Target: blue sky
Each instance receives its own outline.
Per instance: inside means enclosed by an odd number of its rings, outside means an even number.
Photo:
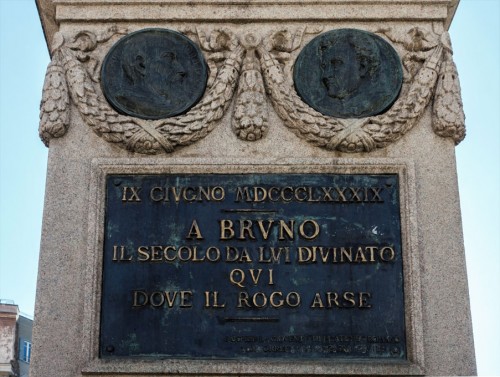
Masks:
[[[480,375],[500,375],[500,364],[497,360],[500,353],[500,132],[500,0],[462,0],[454,19],[450,32],[454,48],[454,58],[459,71],[466,117],[467,137],[456,149],[463,222],[478,370]],[[49,58],[34,0],[0,0],[0,299],[14,299],[24,313],[33,314],[44,192],[47,157],[48,151],[38,137],[38,111],[45,71]]]

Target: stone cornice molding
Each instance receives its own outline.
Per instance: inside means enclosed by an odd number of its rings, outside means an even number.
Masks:
[[[16,322],[19,315],[19,309],[17,305],[4,304],[0,304],[0,319],[14,319]]]
[[[246,22],[261,22],[277,20],[284,21],[335,21],[376,20],[393,21],[404,20],[441,22],[447,31],[460,0],[293,0],[171,0],[36,0],[46,39],[49,46],[54,35],[60,28],[61,23],[74,22],[116,22],[121,20],[147,22],[169,21]],[[325,13],[325,5],[329,7]]]

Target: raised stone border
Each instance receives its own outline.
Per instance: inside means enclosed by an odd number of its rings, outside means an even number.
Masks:
[[[236,159],[230,165],[221,159],[214,159],[209,163],[201,159],[170,159],[166,165],[163,160],[151,159],[137,161],[118,159],[93,159],[92,164],[89,220],[85,292],[84,332],[84,353],[88,362],[82,372],[91,375],[116,373],[137,376],[173,373],[180,376],[189,375],[203,376],[216,375],[260,376],[269,375],[329,375],[346,374],[369,375],[375,374],[388,375],[425,375],[420,282],[420,259],[417,242],[415,180],[413,164],[407,159],[383,159],[377,160],[361,159],[283,159],[282,160],[264,159],[258,164]],[[170,173],[205,174],[215,173],[224,174],[281,173],[342,174],[397,174],[399,179],[405,304],[405,315],[408,355],[408,361],[362,361],[314,360],[309,361],[299,360],[292,363],[288,360],[232,360],[162,359],[158,360],[118,359],[102,360],[98,356],[102,267],[105,205],[105,188],[106,176],[110,174],[166,174]]]

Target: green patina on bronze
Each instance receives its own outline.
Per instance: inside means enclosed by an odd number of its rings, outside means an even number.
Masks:
[[[390,44],[380,37],[372,33],[353,29],[340,29],[329,31],[318,36],[308,43],[298,56],[294,68],[294,81],[296,90],[303,101],[322,114],[340,118],[360,118],[380,114],[387,110],[395,101],[399,94],[403,79],[401,62],[397,53]]]
[[[100,358],[158,358],[237,359],[245,358],[288,359],[374,359],[403,361],[407,359],[402,243],[398,175],[390,174],[166,174],[162,175],[111,175],[107,177],[104,234],[99,349]]]
[[[201,99],[206,87],[207,77],[207,68],[201,51],[191,40],[179,33],[168,29],[145,29],[130,34],[119,40],[109,51],[103,63],[101,74],[102,90],[109,103],[120,113],[144,119],[162,119],[182,114],[186,112]]]

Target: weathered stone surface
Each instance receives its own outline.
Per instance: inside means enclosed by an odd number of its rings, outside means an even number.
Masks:
[[[17,328],[17,321],[19,314],[18,306],[16,305],[6,304],[0,301],[0,375],[9,376],[18,373],[18,358],[16,349],[17,345],[16,339],[17,333],[16,326]]]
[[[31,372],[34,377],[153,375],[340,375],[351,374],[407,375],[475,375],[475,365],[453,144],[463,138],[458,89],[446,31],[453,14],[454,1],[414,1],[336,2],[244,1],[196,2],[126,1],[111,4],[86,0],[64,2],[39,0],[47,35],[51,37],[53,63],[49,69],[44,94],[40,132],[50,148],[37,295]],[[187,174],[275,174],[391,174],[399,176],[407,361],[378,363],[350,361],[269,359],[264,361],[175,358],[124,360],[98,358],[102,285],[106,177],[110,175]],[[393,45],[403,62],[403,83],[400,98],[385,114],[351,121],[325,116],[308,107],[293,90],[292,67],[301,49],[321,32],[344,28],[358,29],[375,33]],[[107,102],[100,91],[99,68],[108,50],[122,35],[146,28],[166,28],[183,33],[200,47],[210,69],[206,94],[188,113],[163,120],[146,120],[117,113]],[[448,75],[444,80],[437,77],[440,70]],[[158,154],[153,159],[143,154]]]

